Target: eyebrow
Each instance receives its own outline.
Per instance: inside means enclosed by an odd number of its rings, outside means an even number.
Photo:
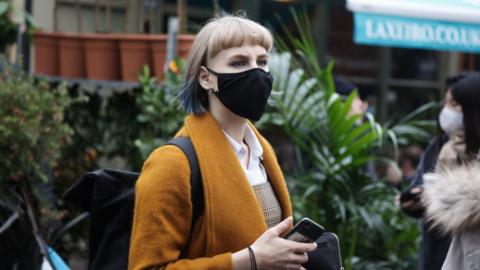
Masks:
[[[229,57],[230,58],[248,58],[246,59],[250,58],[249,55],[243,54],[236,54]],[[268,54],[264,53],[259,55],[258,54],[257,58],[268,58]]]

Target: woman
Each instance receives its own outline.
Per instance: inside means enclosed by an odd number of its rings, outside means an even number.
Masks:
[[[433,226],[437,227],[445,234],[451,234],[453,238],[444,263],[441,270],[479,269],[480,265],[480,164],[478,160],[480,156],[480,75],[476,73],[471,73],[451,87],[451,95],[458,104],[456,121],[451,122],[452,130],[463,130],[464,138],[456,147],[460,147],[464,155],[456,160],[454,165],[446,163],[436,173],[425,176],[424,194],[423,199],[427,209],[426,213]]]
[[[413,217],[420,218],[424,216],[425,209],[421,199],[423,192],[424,174],[439,171],[446,166],[455,166],[465,160],[471,153],[474,149],[478,149],[478,142],[475,138],[477,132],[479,119],[478,112],[478,97],[475,99],[476,92],[470,93],[464,85],[467,82],[478,77],[478,74],[468,74],[469,80],[463,81],[467,77],[464,74],[450,78],[447,82],[448,90],[446,94],[445,103],[439,116],[439,124],[442,132],[436,140],[430,145],[422,156],[419,166],[419,171],[414,179],[410,188],[401,195],[401,207],[408,214]],[[418,270],[440,270],[447,254],[451,239],[450,235],[443,233],[436,228],[432,228],[429,223],[422,219],[422,240],[419,255]],[[470,103],[474,100],[476,103]]]
[[[248,19],[235,16],[225,16],[209,21],[197,35],[191,49],[187,65],[184,87],[181,94],[183,107],[191,114],[185,120],[184,126],[175,136],[188,136],[193,143],[201,172],[204,194],[204,213],[192,224],[192,206],[190,200],[189,163],[182,151],[173,146],[164,146],[155,150],[146,161],[136,187],[136,197],[128,269],[253,269],[275,269],[303,269],[301,265],[309,259],[306,253],[317,248],[315,243],[298,243],[280,238],[292,227],[292,210],[286,185],[272,148],[248,120],[255,121],[261,117],[271,91],[272,78],[268,71],[268,54],[272,46],[272,36],[266,28]]]

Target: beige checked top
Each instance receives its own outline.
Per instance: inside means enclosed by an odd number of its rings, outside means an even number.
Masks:
[[[258,202],[262,208],[266,223],[269,229],[270,228],[276,225],[281,222],[282,216],[282,212],[281,207],[270,183],[271,182],[267,182],[253,186],[254,191]]]

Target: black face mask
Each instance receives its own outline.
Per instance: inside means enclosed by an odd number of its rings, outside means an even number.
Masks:
[[[273,79],[269,72],[267,72],[260,68],[255,68],[237,73],[217,73],[208,68],[206,69],[217,77],[219,91],[215,93],[224,106],[228,108],[232,112],[239,116],[255,121],[259,120],[264,112],[267,102],[271,92]]]

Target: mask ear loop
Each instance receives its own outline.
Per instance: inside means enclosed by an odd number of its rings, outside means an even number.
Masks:
[[[212,74],[218,77],[218,73],[212,70],[206,66],[204,66],[207,70],[208,71]],[[213,88],[211,88],[207,90],[209,96],[210,96],[214,95],[214,91],[215,92]]]
[[[218,73],[205,66],[205,67],[209,72],[218,77]]]

